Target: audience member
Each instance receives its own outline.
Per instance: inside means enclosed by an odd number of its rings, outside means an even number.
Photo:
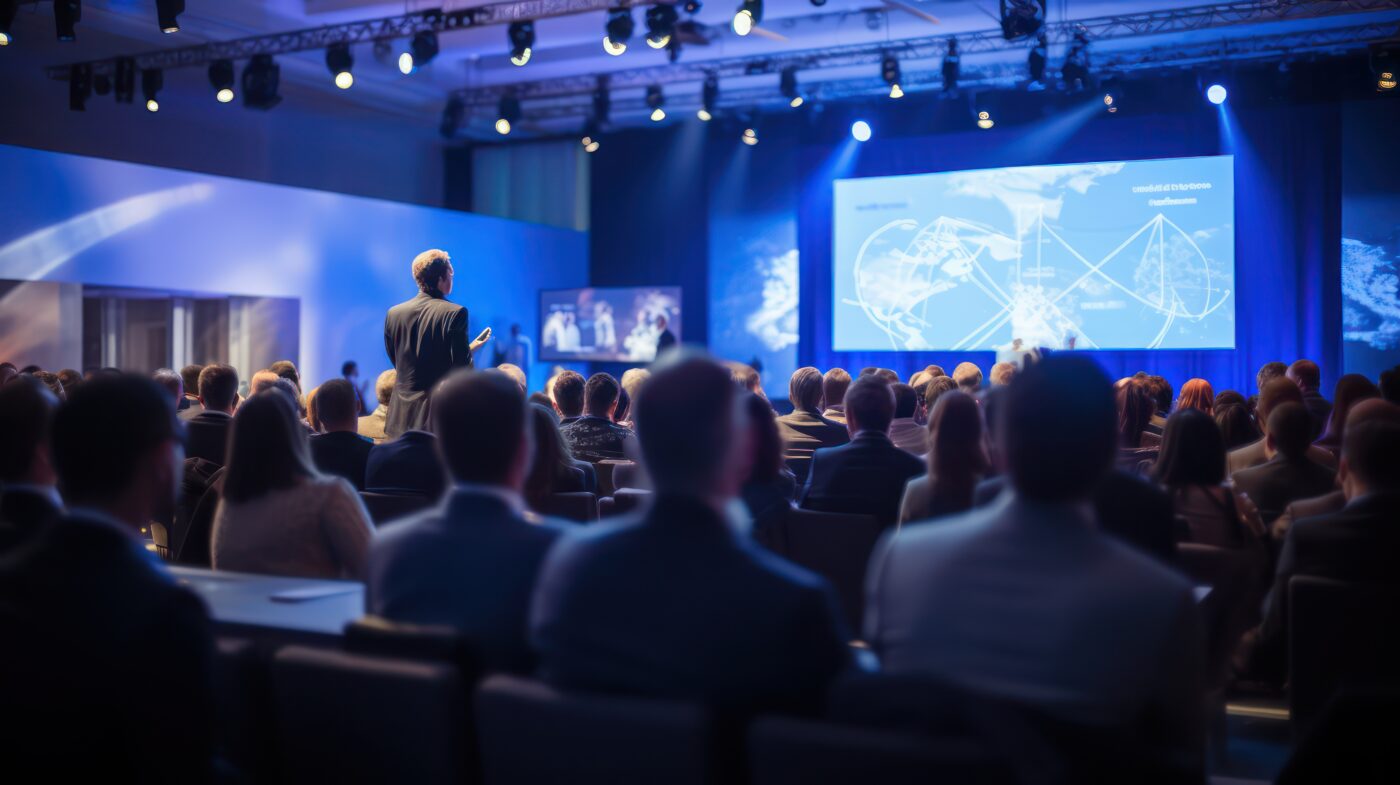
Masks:
[[[796,478],[784,461],[782,438],[771,408],[766,399],[751,394],[740,397],[746,412],[752,458],[749,473],[740,490],[740,496],[752,520],[752,533],[759,542],[767,542],[767,536],[789,511],[796,493]]]
[[[930,379],[947,375],[943,367],[935,364],[927,365],[924,370]]]
[[[928,473],[909,480],[905,487],[899,511],[899,522],[903,524],[967,511],[973,507],[975,489],[989,467],[983,441],[982,414],[976,400],[962,391],[954,391],[940,397],[929,419],[928,430],[931,448],[927,455]]]
[[[957,385],[950,376],[943,375],[932,376],[926,384],[923,391],[923,398],[925,410],[931,412],[942,395],[950,391],[958,389]]]
[[[1332,490],[1325,494],[1311,498],[1298,500],[1290,503],[1270,527],[1270,534],[1275,543],[1282,544],[1293,522],[1304,519],[1338,512],[1346,505],[1347,499],[1341,487],[1339,471],[1339,482]],[[1369,399],[1353,404],[1347,418],[1347,427],[1374,421],[1385,422],[1399,413],[1400,409],[1381,399]]]
[[[46,371],[37,369],[24,375],[31,376],[45,385],[61,402],[66,400],[66,392],[61,382],[56,374]]]
[[[1165,426],[1166,419],[1173,410],[1173,389],[1171,384],[1163,377],[1159,375],[1147,375],[1147,387],[1149,394],[1153,400],[1155,410],[1153,416],[1149,421],[1149,429],[1160,435]]]
[[[357,430],[360,435],[370,439],[376,444],[383,443],[386,439],[385,427],[389,402],[393,391],[396,379],[396,372],[393,368],[381,373],[376,379],[375,390],[377,405],[373,412],[359,418]]]
[[[1245,403],[1233,403],[1222,406],[1218,401],[1213,408],[1215,421],[1221,433],[1223,445],[1228,453],[1236,449],[1257,442],[1262,435],[1250,414]]]
[[[1155,410],[1155,403],[1151,397],[1145,384],[1129,378],[1116,386],[1116,407],[1118,415],[1118,432],[1121,462],[1124,451],[1136,455],[1139,449],[1159,446],[1159,441],[1147,433],[1149,422]]]
[[[790,379],[788,396],[794,411],[776,418],[784,445],[785,456],[801,483],[806,479],[813,454],[817,449],[845,444],[849,439],[846,427],[822,416],[825,379],[820,371],[813,367],[804,367],[796,370]]]
[[[518,366],[511,363],[501,363],[494,369],[504,374],[517,384],[521,391],[523,396],[528,388],[528,380],[525,371]]]
[[[310,453],[316,468],[325,475],[344,477],[358,490],[364,490],[366,462],[375,443],[357,433],[359,402],[352,384],[343,378],[328,381],[317,388],[315,400],[321,432],[311,436],[309,442]]]
[[[1326,400],[1320,393],[1321,380],[1319,367],[1314,361],[1300,358],[1289,366],[1285,375],[1299,387],[1303,397],[1303,405],[1307,410],[1311,421],[1310,441],[1318,438],[1322,433],[1332,409],[1332,403]]]
[[[825,410],[821,412],[821,416],[844,427],[845,423],[844,396],[852,381],[850,374],[844,369],[836,367],[828,370],[822,377],[822,397],[825,403]]]
[[[1226,452],[1220,431],[1209,414],[1197,407],[1180,407],[1167,421],[1161,451],[1152,473],[1152,479],[1164,487],[1171,496],[1176,516],[1182,530],[1177,534],[1180,541],[1226,548],[1248,548],[1264,542],[1264,528],[1254,504],[1248,499],[1240,497],[1232,486],[1226,484],[1225,466]]]
[[[1248,406],[1247,402],[1243,395],[1237,391],[1233,390],[1223,390],[1217,394],[1213,403],[1212,413],[1214,413],[1225,406],[1232,405]]]
[[[198,380],[204,366],[199,364],[188,364],[180,369],[179,373],[182,381],[183,393],[181,405],[177,408],[181,417],[187,419],[198,414],[200,406],[198,400]]]
[[[529,606],[539,569],[563,527],[553,522],[530,523],[525,520],[522,493],[530,463],[532,422],[539,419],[514,380],[504,374],[456,370],[434,390],[431,425],[453,484],[443,505],[389,525],[376,534],[370,551],[365,604],[370,613],[405,623],[448,626],[468,639],[488,670],[529,673],[535,662],[527,640]],[[541,419],[553,426],[547,414]]]
[[[981,389],[983,378],[981,370],[974,362],[961,362],[954,370],[952,377],[958,388],[973,395]]]
[[[280,360],[272,363],[267,369],[280,377],[289,381],[297,388],[299,393],[302,389],[300,375],[296,366],[291,360]]]
[[[153,372],[152,379],[168,392],[176,409],[180,409],[185,399],[183,382],[180,374],[169,368],[160,368]]]
[[[803,508],[820,511],[870,515],[883,527],[897,523],[900,504],[906,482],[924,472],[924,462],[895,446],[887,435],[894,413],[894,394],[889,385],[877,378],[861,378],[852,383],[846,394],[845,403],[850,440],[848,444],[816,450],[800,496],[800,503]]]
[[[730,361],[725,363],[726,367],[730,370],[733,382],[741,389],[766,399],[762,386],[760,375],[756,369],[748,364]]]
[[[875,375],[879,370],[879,368],[873,366],[869,366],[861,369],[856,378],[862,378]]]
[[[900,382],[898,373],[891,369],[883,368],[878,368],[874,374],[874,376],[890,386]]]
[[[1266,463],[1236,472],[1232,477],[1235,486],[1250,498],[1259,509],[1263,522],[1270,525],[1290,502],[1326,494],[1333,488],[1337,473],[1332,469],[1315,462],[1308,457],[1309,444],[1312,427],[1310,415],[1303,405],[1290,402],[1274,407],[1268,417],[1266,439],[1269,452],[1275,456]]]
[[[32,377],[24,376],[0,387],[0,433],[5,435],[0,444],[0,557],[54,524],[63,511],[63,503],[57,491],[51,446],[51,423],[60,401],[47,387]]]
[[[267,392],[250,397],[234,415],[226,477],[214,520],[211,549],[213,569],[303,577],[362,579],[372,529],[367,511],[351,485],[342,478],[320,475],[311,463],[305,431],[297,423],[294,411],[281,394]]]
[[[1175,752],[1186,767],[1200,769],[1203,746],[1203,634],[1191,584],[1172,570],[1097,531],[1084,509],[1113,461],[1116,443],[1114,398],[1107,378],[1091,359],[1057,354],[1027,368],[1011,387],[998,431],[1013,491],[991,506],[940,522],[908,527],[887,536],[871,561],[865,639],[880,656],[886,673],[926,675],[976,691],[1032,705],[1070,722],[1113,727],[1158,748]]]
[[[629,430],[630,430],[630,421],[631,399],[627,390],[619,385],[618,398],[617,403],[610,418],[613,423]]]
[[[1294,382],[1285,378],[1274,378],[1261,389],[1255,409],[1256,423],[1267,438],[1269,415],[1277,405],[1289,402],[1303,403],[1301,391]],[[1266,438],[1261,438],[1255,442],[1231,451],[1227,457],[1227,471],[1232,476],[1244,469],[1263,464],[1274,458],[1274,451]],[[1330,468],[1335,467],[1336,462],[1331,453],[1320,447],[1309,446],[1308,451],[1309,458]]]
[[[69,396],[75,387],[82,382],[82,374],[73,368],[59,370],[56,375],[60,383],[64,387],[65,396]],[[186,401],[181,403],[181,408],[187,405]],[[188,400],[188,394],[184,397]]]
[[[614,423],[612,417],[618,401],[620,387],[615,378],[606,373],[596,373],[587,380],[584,387],[584,415],[561,422],[560,431],[573,457],[592,463],[608,460],[626,459],[627,444],[633,435],[631,431]],[[561,388],[556,383],[556,395]]]
[[[1210,384],[1206,379],[1194,378],[1187,381],[1182,387],[1180,396],[1177,402],[1177,410],[1188,409],[1196,409],[1208,415],[1213,415],[1215,394]]]
[[[447,476],[436,446],[436,438],[432,432],[410,429],[398,437],[373,446],[366,461],[365,474],[365,491],[384,494],[421,495],[436,499],[441,497],[448,484]]]
[[[282,377],[270,370],[266,369],[255,372],[251,379],[249,393],[250,397],[275,386],[278,380]]]
[[[0,701],[8,717],[4,739],[6,781],[199,783],[211,780],[214,714],[211,630],[202,602],[170,576],[143,546],[138,531],[171,510],[182,463],[181,432],[169,394],[148,378],[98,378],[80,385],[54,416],[51,433],[53,464],[68,511],[13,557],[0,562]]]
[[[1358,374],[1346,374],[1339,379],[1334,391],[1334,404],[1323,433],[1315,442],[1315,445],[1330,452],[1335,458],[1340,456],[1346,420],[1351,409],[1360,401],[1381,397],[1380,389],[1365,376]]]
[[[1257,404],[1266,385],[1271,381],[1277,378],[1285,377],[1288,368],[1287,364],[1277,361],[1272,361],[1262,365],[1256,375],[1256,394],[1251,397],[1248,402],[1252,411],[1257,415]]]
[[[533,446],[529,468],[524,481],[523,491],[526,504],[536,510],[551,494],[587,491],[587,485],[583,470],[575,466],[569,449],[561,435],[552,410],[537,404],[531,404],[528,413],[533,426],[531,430]]]
[[[221,364],[212,364],[202,368],[196,383],[198,405],[191,407],[185,411],[196,411],[195,415],[184,420],[187,433],[186,457],[203,459],[222,466],[227,462],[227,447],[239,382],[236,370],[232,366]]]
[[[993,386],[1002,386],[1010,384],[1014,378],[1016,373],[1016,364],[1009,362],[1000,362],[993,365],[990,372],[990,381]]]
[[[901,383],[896,383],[890,386],[895,396],[895,407],[894,416],[889,429],[889,437],[895,446],[917,456],[923,456],[929,452],[929,431],[926,425],[920,423],[917,418],[919,411],[919,399],[912,386]]]
[[[626,391],[631,401],[635,402],[641,388],[650,376],[650,371],[644,368],[631,368],[624,372],[621,377],[620,382],[622,389]]]
[[[12,363],[3,361],[0,365],[0,386],[6,384],[19,375],[18,368]]]
[[[743,437],[744,406],[739,406],[729,373],[715,362],[681,349],[661,359],[637,402],[636,421],[640,450],[657,495],[645,514],[618,525],[589,527],[563,537],[546,561],[535,595],[531,638],[540,656],[542,677],[561,687],[699,700],[722,709],[815,706],[832,680],[849,662],[848,635],[839,620],[833,592],[824,581],[771,554],[735,531],[726,511],[749,472]]]
[[[561,418],[560,422],[561,428],[581,418],[584,410],[586,380],[580,373],[566,370],[555,377],[551,395],[553,402]]]

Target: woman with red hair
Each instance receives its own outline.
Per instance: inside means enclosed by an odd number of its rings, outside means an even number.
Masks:
[[[1208,415],[1213,415],[1215,394],[1209,382],[1201,378],[1193,378],[1183,385],[1177,404],[1177,410],[1194,409],[1201,411]]]

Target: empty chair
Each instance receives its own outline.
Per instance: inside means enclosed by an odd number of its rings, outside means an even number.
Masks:
[[[534,505],[535,511],[541,514],[578,522],[587,523],[598,519],[598,500],[594,494],[585,492],[550,493]]]
[[[1400,625],[1400,589],[1393,587],[1371,587],[1311,576],[1294,576],[1289,582],[1289,673],[1291,718],[1295,734],[1306,734],[1330,698],[1342,689],[1369,690],[1380,688],[1400,688],[1400,671],[1395,670],[1400,658],[1400,637],[1394,633]]]
[[[468,690],[456,665],[415,659],[370,656],[292,645],[279,651],[272,662],[279,758],[283,779],[290,782],[382,783],[394,782],[461,783],[471,779],[471,742],[468,721]]]
[[[871,553],[883,530],[873,516],[820,512],[793,508],[764,539],[764,544],[776,553],[826,578],[837,592],[845,618],[852,631],[858,632],[864,608],[865,576]]]
[[[433,497],[420,494],[405,494],[370,492],[361,492],[361,497],[375,527],[381,527],[391,521],[414,513],[433,506],[438,501]]]

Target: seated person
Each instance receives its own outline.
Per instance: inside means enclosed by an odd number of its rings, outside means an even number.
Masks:
[[[769,542],[769,535],[792,508],[792,502],[796,492],[796,479],[783,460],[783,445],[771,407],[766,399],[756,394],[740,395],[746,409],[752,455],[750,472],[741,489],[740,496],[752,521],[752,535],[760,542]]]
[[[1267,437],[1269,415],[1276,406],[1289,402],[1304,404],[1303,394],[1295,383],[1286,378],[1275,377],[1261,385],[1255,412],[1257,423],[1263,433]],[[1268,446],[1268,438],[1260,438],[1254,442],[1229,452],[1227,458],[1227,471],[1232,476],[1239,471],[1265,463],[1274,457],[1274,450]],[[1311,444],[1307,449],[1308,457],[1315,462],[1334,469],[1337,464],[1333,455],[1325,449]]]
[[[1307,454],[1312,426],[1311,416],[1302,404],[1284,403],[1274,408],[1267,419],[1267,449],[1275,455],[1266,463],[1233,474],[1234,485],[1257,506],[1264,524],[1269,525],[1282,514],[1286,506],[1293,501],[1319,496],[1330,491],[1334,485],[1337,472],[1310,459]]]
[[[437,386],[430,417],[453,482],[444,505],[395,522],[376,533],[370,551],[366,587],[366,611],[395,621],[452,627],[468,639],[488,670],[527,673],[535,662],[527,642],[527,616],[538,569],[563,527],[554,523],[528,523],[522,516],[524,509],[521,494],[530,457],[530,428],[536,406],[527,404],[516,382],[500,372],[460,371],[453,373]]]
[[[561,422],[560,431],[574,458],[594,463],[605,460],[618,460],[626,458],[626,444],[633,434],[630,430],[614,423],[612,417],[618,402],[620,388],[616,380],[609,374],[597,373],[590,377],[585,384],[584,395],[585,412],[582,416]],[[560,391],[556,383],[556,395]]]
[[[895,412],[888,434],[895,446],[913,455],[922,457],[928,453],[930,444],[929,439],[930,435],[928,427],[916,419],[919,409],[919,398],[913,386],[897,383],[890,386],[895,396]]]
[[[239,381],[236,370],[231,366],[223,364],[212,364],[200,370],[197,413],[185,418],[187,437],[186,457],[203,459],[219,465],[224,465],[226,461],[227,444],[237,397]]]
[[[534,509],[552,494],[582,492],[589,490],[583,470],[575,466],[568,447],[563,440],[552,411],[532,402],[528,410],[533,425],[532,432],[533,446],[530,465],[524,483],[523,491],[527,505]]]
[[[560,416],[561,427],[582,418],[585,400],[586,381],[582,375],[574,371],[566,370],[553,377],[550,392],[554,405]]]
[[[532,641],[540,655],[540,676],[560,688],[623,693],[703,702],[730,709],[813,706],[849,660],[848,635],[839,619],[834,594],[827,582],[768,552],[735,530],[727,511],[744,479],[743,411],[727,370],[708,358],[678,348],[658,361],[637,403],[635,417],[640,450],[657,495],[647,511],[619,523],[579,528],[563,537],[547,559],[536,590],[531,626]]]
[[[344,379],[333,379],[317,388],[315,403],[318,421],[323,432],[311,436],[309,441],[310,453],[316,468],[324,474],[346,478],[358,491],[365,489],[365,468],[374,443],[358,433],[358,413],[359,403],[353,384]]]
[[[976,401],[963,391],[952,391],[940,397],[935,405],[928,427],[932,445],[927,457],[928,473],[909,480],[904,490],[898,522],[902,524],[966,511],[973,506],[975,489],[989,465],[984,446],[981,410]]]
[[[844,396],[852,380],[849,373],[845,369],[837,367],[829,370],[823,375],[822,384],[822,396],[827,406],[820,416],[844,427],[845,423],[844,402]]]
[[[794,372],[789,382],[789,399],[793,406],[792,412],[777,418],[779,431],[785,446],[785,457],[790,460],[799,459],[793,466],[805,469],[806,463],[800,459],[809,459],[816,449],[844,444],[850,439],[843,425],[822,416],[823,390],[824,381],[820,371],[812,367],[803,367]],[[805,479],[805,473],[800,473],[798,479]]]
[[[23,375],[0,387],[0,432],[6,436],[0,443],[0,556],[16,548],[57,521],[63,510],[63,504],[57,489],[50,443],[51,423],[59,401],[44,384],[31,376]]]
[[[385,427],[387,418],[388,404],[393,392],[397,376],[395,369],[390,369],[381,373],[376,380],[375,387],[377,406],[372,412],[358,419],[357,430],[360,435],[370,439],[376,444],[386,441]]]
[[[409,430],[397,438],[373,446],[366,461],[364,490],[375,493],[424,495],[436,499],[442,495],[447,485],[446,472],[436,448],[436,437],[427,431]]]
[[[1167,419],[1162,448],[1151,477],[1170,494],[1180,528],[1177,535],[1179,541],[1225,548],[1250,548],[1262,545],[1265,541],[1264,528],[1255,505],[1226,482],[1224,445],[1221,433],[1210,415],[1195,407],[1180,408]]]

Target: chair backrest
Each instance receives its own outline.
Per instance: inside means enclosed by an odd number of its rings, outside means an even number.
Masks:
[[[321,648],[289,646],[276,653],[272,669],[280,766],[285,782],[383,783],[387,782],[460,783],[471,779],[472,743],[467,711],[469,696],[463,678],[454,665],[421,660],[362,655]]]
[[[598,520],[598,509],[597,498],[594,494],[586,492],[551,493],[533,505],[535,511],[541,514],[584,523]]]
[[[253,641],[247,639],[219,637],[216,641],[213,668],[215,691],[218,747],[220,754],[250,782],[272,781],[275,776],[275,735],[273,725],[269,720],[273,715],[269,661]]]
[[[1289,581],[1288,618],[1290,705],[1294,733],[1305,733],[1331,697],[1341,689],[1395,688],[1400,685],[1400,633],[1400,588],[1367,586],[1311,576],[1295,576]]]
[[[650,481],[641,465],[632,461],[616,463],[612,468],[612,490],[626,488],[651,490]]]
[[[853,632],[859,633],[864,606],[865,575],[872,551],[883,530],[873,516],[821,512],[794,508],[775,524],[765,543],[772,550],[797,564],[821,575],[831,582],[839,597],[844,615]]]
[[[402,494],[362,491],[360,495],[375,526],[380,527],[398,518],[404,517],[433,506],[437,500],[433,497],[421,494]]]
[[[1230,677],[1230,659],[1239,641],[1256,617],[1266,560],[1263,550],[1226,548],[1196,543],[1179,543],[1178,556],[1183,569],[1197,585],[1211,587],[1201,605],[1207,636],[1207,661],[1208,689],[1217,689],[1224,686]]]
[[[651,491],[631,488],[618,488],[612,496],[600,501],[599,509],[600,517],[606,517],[626,514],[638,509],[648,502],[653,495]]]
[[[367,615],[345,625],[343,643],[345,650],[356,654],[426,660],[455,664],[470,684],[479,678],[481,671],[480,659],[467,640],[455,629],[447,626],[411,624],[393,621],[376,615]]]
[[[720,754],[709,712],[694,704],[627,697],[560,692],[538,681],[502,675],[489,676],[478,689],[475,700],[476,726],[485,784],[490,785],[514,785],[518,783],[585,785],[620,785],[663,782],[672,785],[698,785],[733,781],[732,760]]]

